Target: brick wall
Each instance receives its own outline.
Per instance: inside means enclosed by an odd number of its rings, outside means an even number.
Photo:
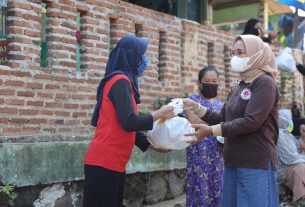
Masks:
[[[209,27],[201,25],[195,22],[185,20],[182,23],[183,27],[182,40],[182,55],[183,61],[181,67],[182,75],[183,79],[182,86],[186,92],[191,93],[197,90],[197,79],[198,71],[205,66],[212,64],[217,66],[219,73],[219,94],[221,99],[223,100],[227,97],[224,89],[228,87],[231,82],[238,79],[238,74],[233,72],[229,71],[230,61],[229,51],[231,47],[234,36],[231,34],[223,31],[219,31]]]
[[[193,22],[150,10],[118,0],[99,1],[95,0],[80,1],[72,0],[42,0],[47,6],[46,14],[48,18],[46,27],[48,52],[47,67],[40,67],[40,54],[42,10],[38,0],[10,0],[8,5],[9,59],[7,66],[0,66],[0,142],[11,141],[15,142],[20,141],[73,140],[89,139],[92,132],[90,121],[95,102],[95,95],[97,86],[103,75],[110,49],[114,47],[119,38],[127,34],[135,33],[139,36],[149,38],[150,42],[146,53],[150,58],[150,62],[144,76],[139,79],[141,89],[142,99],[140,110],[153,110],[153,102],[159,97],[179,97],[185,92],[190,94],[196,91],[197,72],[203,67],[209,64],[214,64],[218,66],[220,74],[220,97],[225,100],[224,88],[239,76],[229,71],[229,51],[233,38],[231,34],[213,29]],[[77,27],[76,12],[80,12],[81,34],[81,69],[77,72],[76,65],[76,47],[77,41],[75,36]],[[297,92],[300,87],[303,88],[301,77],[296,77],[292,88]],[[297,93],[287,92],[292,95],[288,97],[288,103]],[[301,100],[304,94],[299,94]]]

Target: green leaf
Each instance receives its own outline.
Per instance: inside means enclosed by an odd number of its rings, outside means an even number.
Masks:
[[[6,194],[9,198],[8,204],[11,206],[14,206],[14,201],[17,197],[18,194],[15,192],[14,191],[14,186],[12,184],[8,184],[4,186],[0,186],[0,192]]]
[[[9,195],[10,199],[15,200],[17,198],[18,194],[14,192],[13,192]]]
[[[10,206],[14,206],[14,201],[13,200],[9,200],[8,203]]]

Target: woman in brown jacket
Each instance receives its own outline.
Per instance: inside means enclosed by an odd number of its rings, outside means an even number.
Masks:
[[[184,110],[200,118],[210,125],[202,124],[193,125],[197,130],[191,135],[196,135],[199,140],[209,135],[216,137],[221,136],[225,137],[224,154],[225,165],[224,180],[224,186],[222,198],[222,207],[278,207],[278,196],[275,178],[275,171],[278,164],[277,159],[276,146],[279,132],[278,123],[278,106],[279,94],[274,77],[276,74],[276,67],[274,63],[274,55],[270,47],[259,38],[253,35],[242,35],[236,37],[233,43],[231,65],[231,70],[240,73],[240,82],[233,87],[228,99],[220,113],[213,112],[198,104],[188,99],[184,100]]]

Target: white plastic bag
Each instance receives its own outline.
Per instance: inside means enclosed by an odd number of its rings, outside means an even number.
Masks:
[[[186,133],[191,133],[195,131],[195,129],[191,127],[191,124],[187,119],[179,117],[173,117],[173,118],[162,121],[159,120],[154,123],[153,128],[152,130],[148,131],[147,137],[150,143],[155,147],[163,149],[169,149],[178,150],[183,149],[189,146],[190,144],[186,142],[192,141],[196,139],[194,136],[185,136]]]
[[[183,112],[183,103],[182,99],[172,99],[170,103],[168,105],[173,107],[174,109],[173,113],[176,115],[177,115]]]
[[[296,63],[293,56],[292,57],[292,52],[291,48],[287,47],[283,49],[279,56],[276,57],[276,64],[278,68],[284,71],[289,72],[295,72],[297,70],[296,67]]]
[[[218,142],[221,142],[219,143],[224,144],[225,140],[224,141],[225,138],[221,136],[217,136],[216,138]]]

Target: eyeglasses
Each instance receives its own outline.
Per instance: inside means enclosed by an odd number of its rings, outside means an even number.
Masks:
[[[231,57],[236,56],[240,56],[246,54],[246,50],[238,49],[234,50],[232,50],[230,51],[230,55]]]

